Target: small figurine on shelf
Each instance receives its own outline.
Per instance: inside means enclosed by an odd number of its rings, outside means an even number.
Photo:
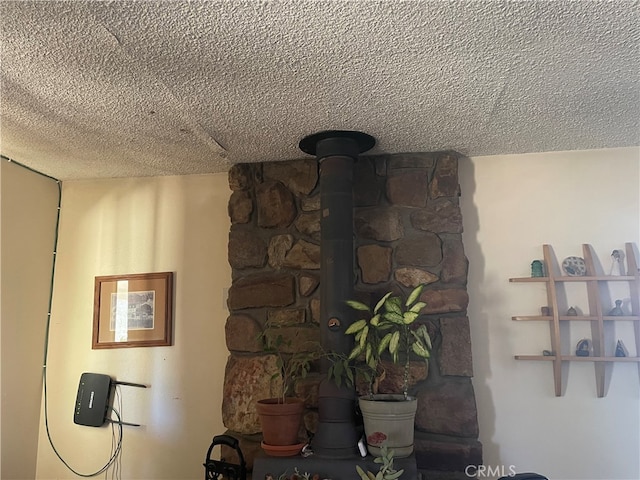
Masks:
[[[611,259],[612,263],[610,273],[611,276],[620,276],[624,274],[623,259],[624,254],[621,250],[615,249],[611,255]]]
[[[617,343],[615,351],[615,357],[628,357],[628,351],[622,340],[618,340]]]
[[[578,316],[578,312],[577,311],[574,307],[570,307],[567,312],[566,315],[569,316]]]
[[[552,316],[553,314],[551,307],[547,306],[542,306],[541,308],[541,312],[542,316]]]
[[[591,356],[592,348],[592,344],[590,340],[588,339],[582,339],[577,343],[576,348],[576,356],[587,357]]]
[[[531,264],[531,277],[544,277],[544,267],[542,261],[538,260],[534,260]]]
[[[608,314],[611,316],[621,316],[625,315],[621,307],[622,303],[622,300],[616,300],[615,302],[615,306],[614,308],[610,310]]]

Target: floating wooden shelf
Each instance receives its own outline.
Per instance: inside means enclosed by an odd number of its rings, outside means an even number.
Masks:
[[[605,356],[605,331],[615,322],[633,322],[636,352],[640,354],[640,274],[635,246],[631,243],[625,243],[625,250],[627,265],[627,275],[617,276],[602,275],[597,271],[593,248],[587,244],[583,244],[583,253],[586,269],[586,276],[574,276],[558,275],[560,268],[550,245],[543,245],[544,261],[547,277],[532,277],[510,278],[509,281],[515,283],[546,283],[548,305],[551,310],[550,315],[535,315],[513,316],[511,320],[530,322],[548,322],[551,336],[551,352],[561,352],[561,343],[560,322],[591,322],[593,355],[586,357],[571,355],[516,355],[515,359],[519,360],[552,362],[556,397],[563,394],[562,373],[562,362],[594,362],[597,396],[605,397],[609,370],[605,368],[608,363],[628,362],[638,364],[638,371],[640,376],[640,355],[635,357],[617,357]],[[613,316],[604,314],[600,290],[601,286],[609,282],[628,282],[630,291],[631,315]],[[579,282],[586,283],[589,307],[589,314],[573,316],[559,314],[558,294],[564,287],[564,283]]]
[[[563,361],[598,362],[621,362],[640,363],[640,357],[599,357],[591,356],[587,357],[575,356],[562,356],[558,359],[556,356],[532,355],[515,355],[514,358],[518,360],[547,361],[554,361],[558,360]]]

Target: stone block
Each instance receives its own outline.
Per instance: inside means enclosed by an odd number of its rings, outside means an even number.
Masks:
[[[305,196],[300,199],[301,207],[302,211],[307,212],[320,210],[321,206],[321,199],[319,194],[311,196]]]
[[[466,289],[445,289],[437,290],[425,289],[420,296],[421,301],[425,302],[426,306],[422,310],[422,314],[432,314],[458,312],[463,312],[467,309],[469,298]]]
[[[441,197],[454,197],[459,195],[458,172],[458,158],[453,154],[447,153],[441,155],[437,160],[433,178],[430,184],[430,197],[435,199]]]
[[[462,217],[459,205],[448,198],[439,198],[439,199],[428,201],[425,208],[412,212],[411,217],[411,223],[414,228],[435,233],[462,233],[463,230]]]
[[[425,207],[428,195],[428,179],[426,171],[410,171],[412,172],[398,174],[388,177],[387,181],[386,190],[387,197],[392,204],[413,207]]]
[[[420,390],[417,394],[418,406],[415,422],[416,428],[422,431],[435,434],[477,438],[478,434],[477,412],[474,392],[470,379],[464,379],[464,381],[446,382],[440,385]]]
[[[419,152],[415,153],[400,153],[391,155],[388,161],[388,170],[407,169],[411,169],[420,168],[429,170],[433,169],[435,162],[435,157],[433,153],[426,153]]]
[[[300,214],[294,223],[296,229],[301,233],[305,235],[312,236],[317,235],[320,231],[320,210],[312,212]]]
[[[238,163],[240,164],[235,164],[229,169],[228,176],[229,186],[232,191],[245,190],[249,189],[253,184],[253,180],[255,175],[254,168],[260,168],[259,164],[256,166],[246,163]]]
[[[314,270],[320,270],[320,246],[316,244],[302,240],[298,240],[286,254],[283,262],[283,266],[288,268]]]
[[[228,429],[244,434],[254,434],[260,432],[261,428],[255,405],[258,400],[276,396],[281,388],[281,378],[272,379],[273,375],[278,372],[276,355],[244,356],[231,355],[228,359],[225,371],[225,377],[223,389],[222,415],[223,423]]]
[[[282,326],[300,324],[304,323],[305,319],[305,310],[301,308],[296,309],[284,309],[270,310],[267,315],[269,325],[276,326]]]
[[[237,315],[230,315],[225,324],[225,335],[227,348],[232,352],[236,351],[241,352],[259,352],[263,351],[263,344],[261,339],[259,338],[262,331],[260,324],[250,316],[241,314]]]
[[[403,237],[404,233],[400,212],[396,209],[392,208],[369,208],[365,209],[356,209],[354,220],[356,230],[359,237],[379,241],[394,241]]]
[[[317,298],[312,298],[309,303],[311,314],[312,323],[319,324],[320,320],[320,300]]]
[[[380,246],[375,245],[364,245],[357,248],[357,259],[358,265],[361,271],[361,277],[363,282],[369,284],[374,284],[388,281],[391,270],[391,264],[392,248]]]
[[[267,252],[268,252],[268,265],[275,269],[280,269],[284,264],[284,260],[286,255],[293,245],[294,236],[287,234],[273,236],[270,240]]]
[[[318,181],[318,163],[316,159],[305,159],[298,160],[263,163],[263,175],[265,179],[271,179],[281,182],[288,187],[289,190],[298,196],[309,194],[315,187]]]
[[[428,271],[416,268],[408,267],[397,268],[394,274],[394,277],[396,281],[406,287],[414,288],[421,284],[428,284],[436,282],[439,280],[438,276]]]
[[[304,274],[300,276],[298,281],[299,285],[299,289],[300,295],[305,297],[311,295],[315,291],[319,284],[319,277],[312,275]]]
[[[258,226],[266,228],[279,228],[289,226],[296,216],[296,208],[293,194],[282,183],[273,181],[262,183],[256,187],[256,198],[258,218]]]
[[[404,364],[397,364],[387,361],[381,362],[385,373],[384,377],[380,382],[378,386],[379,393],[403,393],[404,371]],[[418,383],[427,379],[428,375],[428,363],[423,360],[421,361],[410,361],[409,370],[409,376],[408,387],[411,388]]]
[[[241,269],[251,267],[261,267],[265,265],[267,256],[267,246],[263,240],[252,230],[244,228],[240,229],[232,228],[229,235],[228,252],[228,257],[230,265],[234,268]]]
[[[281,353],[290,354],[305,352],[318,352],[320,347],[320,331],[318,326],[312,325],[301,327],[276,327],[265,330],[265,334],[269,344],[273,344],[280,343],[278,349]],[[277,342],[277,337],[281,337],[281,341]]]
[[[228,213],[232,224],[247,224],[251,219],[251,215],[253,211],[253,202],[250,195],[247,191],[235,191],[231,194],[228,206]]]
[[[466,285],[467,281],[468,263],[464,253],[464,249],[461,237],[458,235],[445,237],[443,241],[442,248],[443,259],[441,267],[441,279],[443,283],[450,283],[462,285]]]
[[[395,252],[395,259],[398,265],[409,266],[421,266],[425,267],[436,266],[442,261],[442,242],[438,236],[429,232],[420,232],[418,236],[403,239],[398,242]]]
[[[374,160],[370,157],[361,157],[355,164],[354,169],[353,192],[353,202],[356,207],[374,206],[379,203],[382,191],[380,179],[376,174]]]
[[[237,310],[247,308],[274,307],[281,307],[291,305],[295,300],[295,278],[289,274],[257,274],[239,278],[234,280],[228,292],[228,306],[230,310]]]
[[[440,319],[440,329],[442,340],[438,360],[441,375],[461,376],[472,377],[473,372],[470,329],[468,317],[446,317]]]

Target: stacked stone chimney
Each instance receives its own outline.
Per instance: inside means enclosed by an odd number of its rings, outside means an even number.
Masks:
[[[461,239],[462,219],[459,207],[458,156],[455,152],[401,154],[360,158],[355,166],[354,193],[356,296],[367,303],[390,290],[406,292],[419,283],[428,284],[421,298],[427,304],[421,318],[427,325],[434,341],[434,351],[427,370],[424,362],[412,361],[410,393],[419,398],[415,426],[415,451],[418,469],[429,474],[429,479],[464,477],[465,466],[482,464],[482,450],[479,442],[475,399],[471,379],[473,375],[469,323],[467,316],[467,263]],[[260,443],[260,426],[254,405],[258,399],[272,396],[277,387],[271,379],[277,369],[275,356],[264,353],[258,337],[268,323],[277,327],[277,333],[290,340],[289,353],[304,350],[319,340],[320,201],[318,191],[318,165],[315,159],[235,165],[229,172],[231,227],[228,252],[233,275],[227,304],[230,312],[225,329],[229,355],[224,382],[223,420],[228,432],[237,438],[250,466]],[[317,419],[317,388],[321,378],[319,373],[311,375],[297,385],[295,394],[306,399],[305,432],[314,433]],[[402,368],[387,364],[387,376],[380,386],[381,393],[400,390]]]

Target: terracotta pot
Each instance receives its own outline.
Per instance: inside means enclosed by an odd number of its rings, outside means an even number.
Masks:
[[[381,456],[380,447],[384,444],[395,452],[395,457],[402,458],[412,454],[414,446],[414,424],[417,407],[417,398],[409,396],[406,400],[402,394],[379,394],[371,396],[359,397],[359,404],[362,415],[369,453],[375,456]]]
[[[262,428],[263,438],[265,444],[277,446],[291,445],[295,445],[299,443],[298,436],[303,415],[304,409],[304,404],[303,400],[296,398],[284,398],[284,404],[281,398],[260,399],[257,403],[257,411],[259,415]]]

